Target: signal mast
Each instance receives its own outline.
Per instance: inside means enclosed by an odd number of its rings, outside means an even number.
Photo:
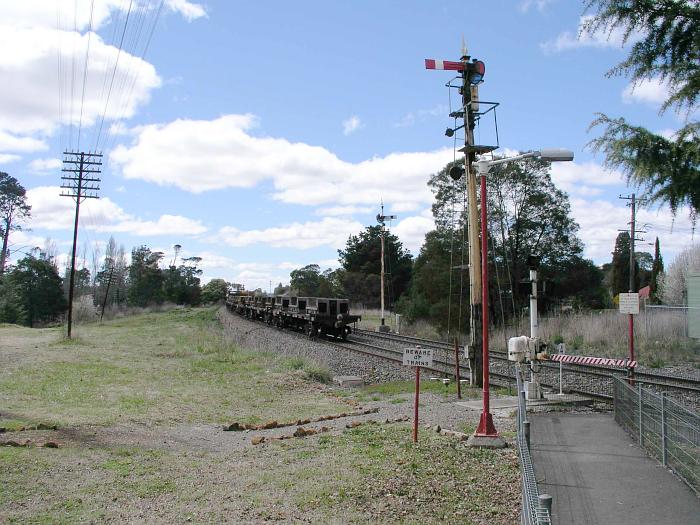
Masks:
[[[466,187],[468,198],[467,219],[468,223],[470,297],[470,342],[468,355],[472,365],[472,384],[482,385],[484,407],[479,425],[469,442],[473,446],[505,446],[495,428],[489,406],[488,355],[488,343],[483,340],[488,337],[488,326],[484,326],[488,317],[488,300],[486,274],[487,238],[480,239],[479,212],[477,205],[476,173],[472,165],[476,160],[477,155],[482,155],[498,149],[498,136],[496,131],[496,146],[475,145],[474,140],[474,129],[478,120],[493,110],[494,124],[496,120],[495,109],[499,103],[480,101],[478,95],[478,85],[483,82],[485,71],[485,62],[469,57],[463,40],[462,47],[462,55],[459,61],[452,61],[429,59],[424,60],[426,69],[457,71],[459,84],[453,85],[453,79],[445,85],[450,89],[457,88],[462,98],[462,108],[449,114],[451,118],[462,120],[462,125],[446,129],[445,133],[446,137],[453,137],[456,131],[464,128],[464,147],[459,150],[465,155],[464,168],[456,164],[449,170],[450,177],[457,182],[466,174]],[[482,212],[485,205],[482,201]]]
[[[381,323],[378,332],[389,332],[389,327],[385,323],[385,314],[384,316],[385,306],[384,294],[385,288],[385,262],[384,264],[385,256],[385,230],[384,225],[386,220],[394,220],[398,217],[394,215],[384,215],[384,206],[382,201],[381,206],[381,213],[376,216],[377,221],[380,226],[381,254],[380,271],[380,297],[381,319]]]

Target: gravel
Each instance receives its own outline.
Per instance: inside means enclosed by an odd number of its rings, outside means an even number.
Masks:
[[[410,379],[414,377],[413,370],[393,364],[383,359],[315,341],[302,334],[286,330],[281,330],[261,323],[248,320],[222,309],[219,313],[219,318],[224,328],[225,334],[228,339],[244,349],[280,354],[287,357],[302,357],[325,367],[334,375],[352,375],[361,377],[367,384]]]

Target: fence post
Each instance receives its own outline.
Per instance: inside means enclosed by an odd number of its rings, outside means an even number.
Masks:
[[[662,459],[662,464],[667,467],[667,441],[666,418],[666,394],[662,392],[661,397],[661,437]]]
[[[530,428],[530,423],[528,420],[524,420],[526,421],[523,421],[523,428],[528,449],[530,449],[531,435],[530,431],[531,427]]]
[[[642,448],[644,444],[643,441],[643,394],[641,384],[638,383],[638,419],[639,439],[639,443]]]
[[[553,499],[551,495],[547,494],[542,494],[538,497],[540,508],[547,511],[551,517]]]

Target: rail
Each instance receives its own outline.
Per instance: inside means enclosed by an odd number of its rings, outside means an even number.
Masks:
[[[545,495],[540,496],[530,452],[530,424],[527,418],[527,412],[523,384],[520,371],[516,368],[516,377],[518,397],[517,424],[517,445],[521,468],[521,490],[522,502],[521,525],[548,525],[552,523],[550,514],[551,498]]]
[[[632,386],[617,376],[614,380],[614,413],[615,421],[632,436],[647,453],[654,457],[677,474],[696,494],[700,497],[700,415],[689,410],[668,397],[665,392],[660,394],[645,388],[640,384]]]

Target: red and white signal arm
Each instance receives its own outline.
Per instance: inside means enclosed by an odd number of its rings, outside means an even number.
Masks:
[[[426,69],[441,70],[450,70],[463,72],[465,70],[469,72],[469,80],[471,84],[477,84],[482,81],[485,73],[485,65],[483,61],[475,60],[471,62],[463,61],[451,61],[431,59],[425,59],[425,65]]]

